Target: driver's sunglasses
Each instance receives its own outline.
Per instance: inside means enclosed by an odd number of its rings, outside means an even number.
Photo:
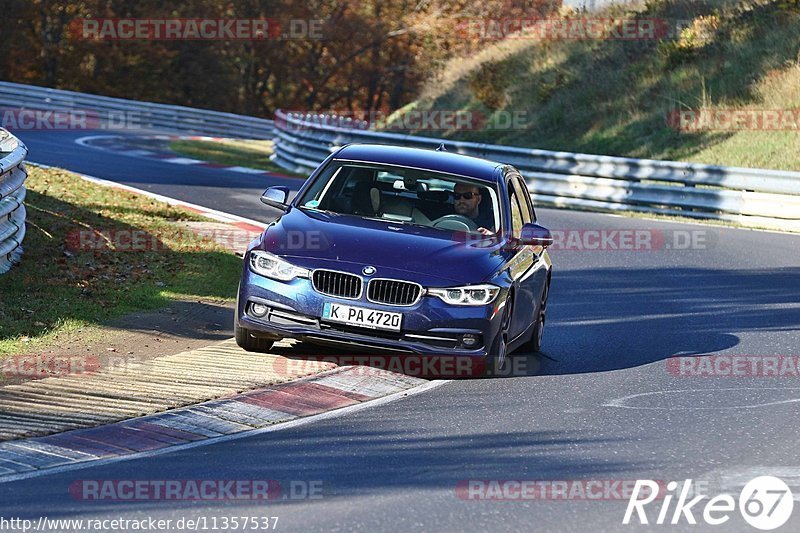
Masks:
[[[453,192],[453,195],[455,200],[459,200],[461,198],[465,198],[463,199],[469,200],[473,199],[473,197],[479,196],[479,193],[471,192],[459,193]]]

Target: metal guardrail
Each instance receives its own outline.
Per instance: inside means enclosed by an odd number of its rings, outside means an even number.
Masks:
[[[612,212],[630,211],[729,221],[747,226],[800,232],[800,172],[754,169],[550,151],[369,131],[365,123],[328,115],[297,114],[278,111],[275,118],[276,138],[274,161],[284,168],[297,172],[309,172],[337,147],[350,143],[395,144],[409,147],[434,148],[444,142],[448,151],[475,156],[513,165],[525,176],[534,200],[540,205]]]
[[[265,119],[229,113],[171,105],[144,102],[0,81],[0,107],[21,110],[34,110],[64,112],[85,112],[92,121],[99,118],[103,128],[114,129],[115,124],[122,124],[124,128],[137,127],[207,136],[222,136],[242,138],[272,138],[274,132],[273,121]]]
[[[24,183],[27,177],[27,173],[24,166],[24,160],[28,152],[26,146],[15,137],[5,130],[0,129],[0,275],[6,272],[20,259],[22,252],[22,244],[25,234],[25,225],[26,211],[23,203],[26,193]]]

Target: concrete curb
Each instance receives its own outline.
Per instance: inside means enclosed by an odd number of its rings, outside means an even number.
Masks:
[[[428,385],[427,380],[367,367],[342,367],[321,374],[277,386],[269,387],[157,414],[93,428],[75,430],[48,436],[0,443],[0,483],[36,476],[51,470],[82,466],[96,462],[132,458],[177,447],[186,447],[249,434],[276,425],[335,410],[354,406]]]

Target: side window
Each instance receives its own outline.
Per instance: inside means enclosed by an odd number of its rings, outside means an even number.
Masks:
[[[518,198],[522,215],[523,223],[525,224],[534,222],[534,218],[531,209],[529,194],[528,193],[521,178],[518,177],[513,180],[515,191]]]
[[[523,217],[522,213],[515,189],[512,186],[512,182],[508,182],[509,204],[511,216],[512,228],[512,236],[518,237],[521,233],[523,222]]]
[[[361,192],[362,197],[366,194],[373,183],[375,178],[375,170],[363,167],[342,166],[328,182],[325,189],[320,191],[315,199],[319,200],[319,207],[323,209],[331,209],[337,212],[352,213],[354,208],[354,204],[357,200],[356,196]]]
[[[525,182],[524,178],[520,177],[519,180],[524,193],[524,197],[529,207],[531,215],[531,222],[535,223],[537,222],[537,218],[534,205],[526,182]]]

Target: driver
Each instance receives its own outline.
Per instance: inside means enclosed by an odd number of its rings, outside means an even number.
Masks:
[[[482,200],[480,191],[478,187],[470,184],[460,183],[455,185],[453,194],[454,198],[454,210],[456,214],[470,218],[477,224],[479,232],[485,235],[490,235],[494,232],[486,228],[491,228],[495,225],[489,213],[480,213],[479,206]]]

